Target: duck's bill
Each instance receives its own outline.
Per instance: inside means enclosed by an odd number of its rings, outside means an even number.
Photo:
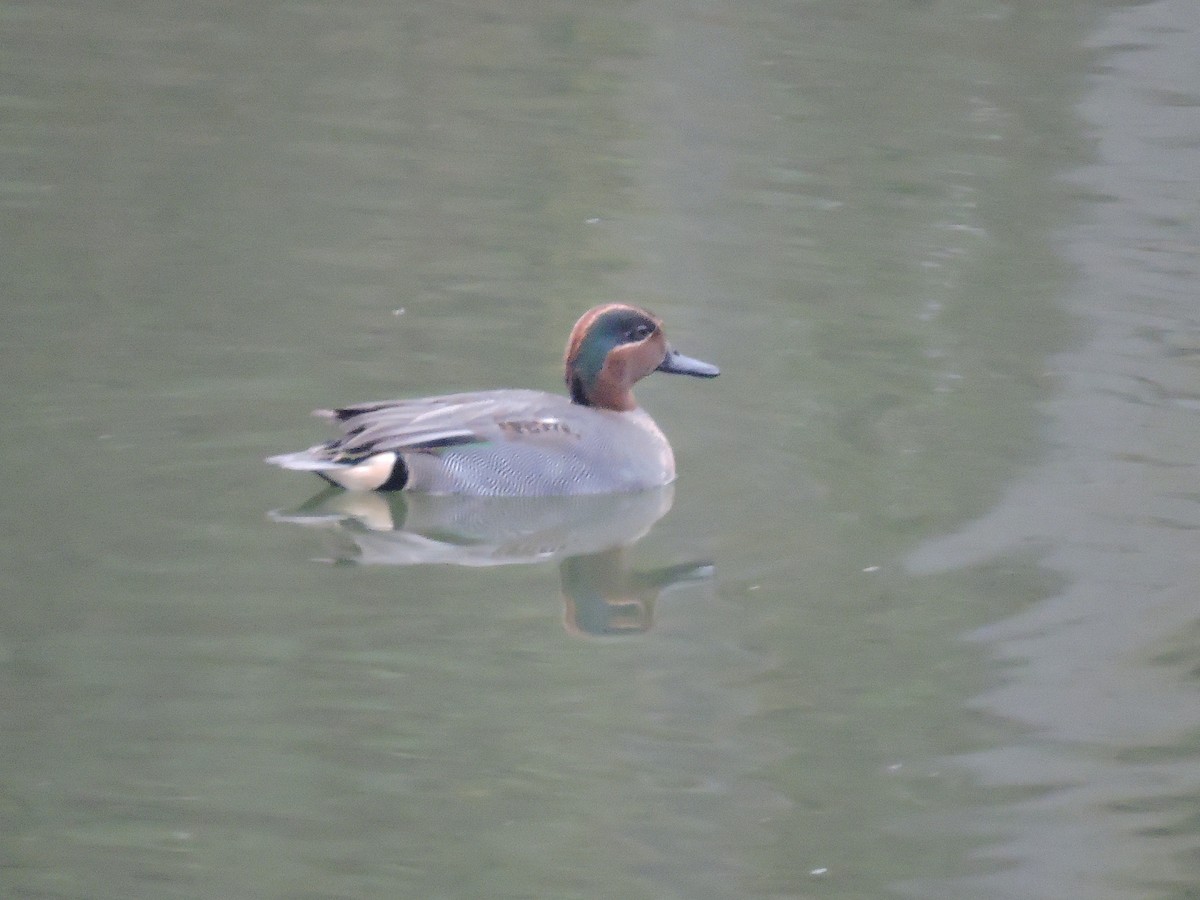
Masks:
[[[718,367],[709,363],[686,356],[674,350],[668,350],[666,357],[656,370],[662,372],[710,378],[719,375],[720,371]]]

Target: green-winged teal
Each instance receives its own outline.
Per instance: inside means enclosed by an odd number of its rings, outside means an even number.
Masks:
[[[290,469],[314,472],[329,482],[348,489],[498,496],[551,496],[641,491],[672,482],[676,473],[672,447],[651,417],[637,406],[631,390],[637,381],[655,371],[706,377],[719,375],[718,367],[679,354],[667,343],[660,320],[645,310],[625,304],[605,304],[589,310],[576,323],[567,342],[564,363],[569,397],[522,389],[481,391],[407,400],[363,403],[314,413],[338,424],[341,436],[299,452],[269,457],[266,462]]]

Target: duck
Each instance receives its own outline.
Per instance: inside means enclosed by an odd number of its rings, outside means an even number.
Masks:
[[[676,465],[671,445],[651,416],[638,406],[631,388],[654,371],[710,379],[720,374],[718,366],[680,354],[667,341],[660,318],[642,308],[622,302],[595,306],[580,317],[570,332],[563,357],[566,395],[527,389],[499,389],[357,404],[313,412],[339,429],[340,435],[301,451],[267,457],[266,462],[284,469],[311,472],[333,485],[347,490],[501,497],[564,496],[638,492],[661,487],[676,480]]]

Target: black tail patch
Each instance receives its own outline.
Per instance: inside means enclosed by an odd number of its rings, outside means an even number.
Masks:
[[[377,490],[383,492],[392,492],[402,490],[406,485],[409,479],[409,471],[405,461],[401,454],[397,453],[395,463],[388,478]]]

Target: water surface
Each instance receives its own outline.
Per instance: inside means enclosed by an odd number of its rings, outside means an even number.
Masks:
[[[21,897],[1186,897],[1195,889],[1197,504],[1196,227],[1200,23],[1189,3],[656,3],[417,5],[312,1],[268,5],[27,3],[0,11],[0,205],[5,494],[0,572],[0,893]],[[617,297],[654,308],[680,349],[723,366],[716,382],[652,377],[638,393],[675,444],[682,478],[662,504],[588,526],[539,517],[520,537],[484,535],[477,510],[447,512],[422,534],[443,542],[438,561],[400,559],[395,525],[416,530],[420,508],[403,506],[302,526],[279,515],[302,506],[318,485],[260,462],[322,435],[308,409],[337,402],[507,385],[559,390],[561,342],[583,308]]]

